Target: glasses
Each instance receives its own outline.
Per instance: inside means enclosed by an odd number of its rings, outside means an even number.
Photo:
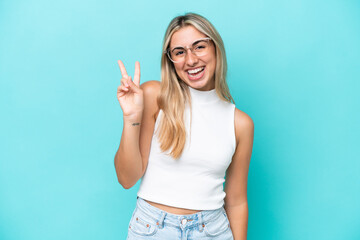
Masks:
[[[202,56],[206,55],[209,51],[210,47],[210,41],[211,39],[207,37],[208,38],[203,38],[196,40],[192,43],[192,47],[187,47],[185,48],[180,46],[172,49],[169,48],[165,51],[164,51],[172,62],[176,63],[184,61],[186,57],[188,51],[186,50],[190,49],[193,54],[199,57]]]

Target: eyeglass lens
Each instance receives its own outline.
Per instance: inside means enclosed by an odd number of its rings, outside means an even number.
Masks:
[[[205,39],[201,40],[194,42],[191,48],[190,47],[191,52],[197,56],[202,56],[206,55],[209,49],[209,41],[208,39]],[[176,47],[169,52],[169,56],[171,59],[172,60],[176,62],[184,60],[186,55],[187,55],[187,51],[185,48],[181,47]]]

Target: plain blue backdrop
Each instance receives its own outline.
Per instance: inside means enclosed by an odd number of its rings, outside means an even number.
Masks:
[[[160,63],[162,40],[169,21],[175,16],[191,11],[204,15],[213,23],[223,38],[228,58],[228,83],[237,108],[249,114],[255,124],[255,137],[248,183],[249,219],[248,240],[305,240],[360,240],[360,127],[360,83],[360,2],[353,0],[295,1],[291,0],[195,1],[172,1],[66,0],[60,1],[38,0],[1,0],[0,5],[0,135],[0,240],[125,239],[129,220],[135,206],[139,183],[129,190],[124,190],[117,181],[113,159],[120,142],[122,127],[122,111],[115,95],[121,76],[117,63],[118,58],[123,60],[129,74],[133,74],[135,61],[141,61],[141,83],[150,80],[160,80]]]

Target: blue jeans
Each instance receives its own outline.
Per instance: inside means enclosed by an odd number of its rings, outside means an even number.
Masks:
[[[204,240],[208,239],[217,240],[234,240],[233,236],[228,218],[224,207],[214,210],[204,210],[193,214],[185,215],[178,215],[169,213],[151,205],[141,198],[137,196],[137,203],[128,227],[128,233],[127,240],[143,240],[195,240],[199,239]]]

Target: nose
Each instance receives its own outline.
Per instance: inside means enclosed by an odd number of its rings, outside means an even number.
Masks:
[[[187,52],[185,61],[187,65],[191,66],[195,65],[198,61],[198,59],[196,55],[192,53],[194,52],[191,51],[191,49],[187,49]]]

